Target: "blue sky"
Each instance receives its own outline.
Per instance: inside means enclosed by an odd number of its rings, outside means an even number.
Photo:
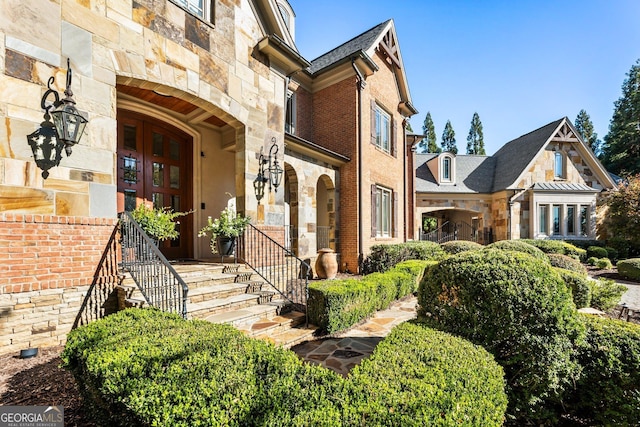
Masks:
[[[537,0],[468,0],[393,0],[289,0],[296,14],[296,43],[301,54],[310,61],[391,17],[394,21],[413,103],[420,113],[410,118],[413,130],[420,134],[426,113],[430,112],[435,124],[439,144],[446,120],[451,120],[455,132],[459,151],[464,153],[473,112],[478,112],[483,125],[486,154],[492,154],[506,142],[564,116],[573,122],[580,109],[585,109],[590,116],[600,140],[606,135],[615,102],[621,95],[621,87],[628,71],[640,56],[640,0]]]

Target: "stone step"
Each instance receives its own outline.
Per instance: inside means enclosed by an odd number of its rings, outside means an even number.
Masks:
[[[199,303],[210,300],[218,299],[222,299],[238,295],[247,294],[248,285],[245,283],[236,283],[232,282],[230,283],[218,283],[206,286],[200,286],[193,288],[190,285],[187,299],[189,303]]]
[[[252,336],[265,335],[263,336],[273,335],[304,323],[306,319],[305,314],[297,311],[291,311],[286,313],[280,314],[270,318],[262,318],[258,319],[254,322],[242,325],[239,329],[246,334]]]
[[[263,295],[259,294],[248,293],[230,296],[225,298],[218,298],[187,304],[188,315],[191,317],[205,318],[212,315],[227,311],[234,311],[256,305],[268,305],[266,304],[260,304]]]
[[[253,337],[270,342],[279,347],[287,348],[288,349],[304,342],[316,339],[315,336],[318,327],[313,325],[306,326],[302,323],[300,326],[291,328],[272,334],[259,334]]]
[[[252,324],[262,319],[270,319],[278,316],[279,308],[278,304],[274,303],[269,304],[255,305],[239,309],[226,311],[200,317],[213,323],[223,323],[232,325],[240,329],[246,329]]]

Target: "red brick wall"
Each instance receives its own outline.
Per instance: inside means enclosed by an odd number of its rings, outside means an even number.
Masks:
[[[296,92],[296,124],[295,135],[306,140],[313,141],[313,99],[311,94],[300,86]]]
[[[0,294],[16,293],[90,285],[93,281],[96,270],[116,224],[117,219],[107,218],[67,217],[48,215],[22,214],[0,214]]]

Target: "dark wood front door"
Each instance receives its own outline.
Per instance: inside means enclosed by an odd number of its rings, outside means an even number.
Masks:
[[[153,204],[156,208],[168,207],[177,212],[184,212],[192,210],[191,184],[192,180],[192,138],[179,130],[163,122],[141,115],[125,111],[119,111],[117,119],[118,123],[118,185],[118,211],[131,211],[141,203]],[[176,239],[160,243],[160,250],[170,259],[184,259],[193,257],[193,214],[179,218],[178,229],[181,235]]]

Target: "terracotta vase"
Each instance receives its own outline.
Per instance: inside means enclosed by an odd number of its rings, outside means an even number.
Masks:
[[[328,248],[323,248],[318,251],[318,256],[315,265],[316,275],[321,279],[333,279],[337,276],[338,266],[336,254],[332,249]]]

